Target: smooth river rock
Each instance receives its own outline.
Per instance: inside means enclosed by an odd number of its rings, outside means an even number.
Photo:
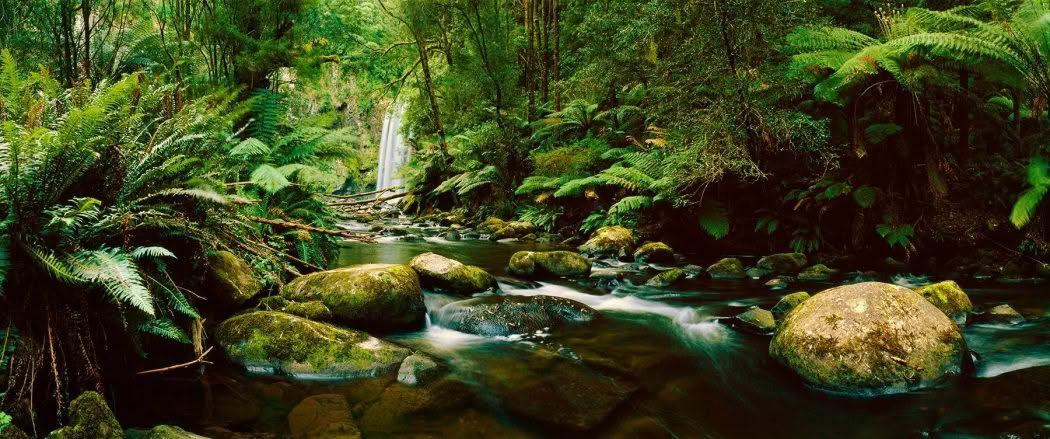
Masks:
[[[904,287],[876,282],[869,282],[837,287],[816,294],[787,314],[779,326],[769,348],[770,355],[814,386],[829,391],[863,395],[899,393],[932,385],[945,377],[961,373],[966,346],[959,328],[948,317],[920,295]]]
[[[215,336],[218,343],[232,361],[255,373],[284,374],[306,378],[336,379],[375,376],[395,370],[412,351],[405,348],[382,340],[363,332],[309,320],[286,313],[271,311],[258,311],[232,317],[221,324]]]
[[[224,305],[230,305],[237,306],[242,305],[256,296],[262,290],[262,285],[254,276],[252,267],[238,256],[228,251],[218,251],[208,256],[208,278],[211,289],[217,296],[217,301]]]
[[[638,262],[648,262],[655,263],[670,264],[675,262],[675,257],[673,249],[663,242],[649,242],[638,248],[634,253],[634,260]]]
[[[320,301],[333,313],[334,322],[358,329],[371,330],[410,330],[423,327],[426,311],[419,279],[415,271],[407,265],[367,264],[314,273],[299,277],[282,288],[281,295],[290,301],[301,302]]]
[[[665,271],[654,276],[647,281],[645,285],[654,287],[663,288],[669,287],[685,277],[685,273],[683,269],[675,268],[670,270]]]
[[[713,264],[707,268],[708,274],[714,279],[742,279],[746,276],[742,262],[738,259],[734,258],[724,258]]]
[[[914,291],[923,297],[955,321],[960,321],[965,322],[967,314],[973,312],[974,308],[968,296],[959,286],[956,282],[949,280],[918,288]]]
[[[486,336],[505,336],[515,334],[531,334],[537,331],[542,331],[585,324],[598,318],[599,313],[586,305],[572,300],[551,296],[537,295],[535,296],[485,296],[446,304],[437,312],[437,320],[445,327],[467,333]]]
[[[776,320],[780,320],[797,306],[811,297],[807,292],[798,292],[786,295],[777,302],[771,310],[771,312]]]
[[[578,248],[580,252],[586,255],[594,257],[610,257],[623,258],[631,256],[634,249],[637,243],[632,230],[619,226],[601,227],[593,233],[588,241],[583,244]]]
[[[591,261],[577,253],[566,251],[534,252],[525,251],[519,251],[512,256],[508,265],[508,271],[512,274],[525,277],[542,276],[587,276],[593,267]]]
[[[307,397],[292,409],[288,416],[289,430],[293,437],[312,439],[361,439],[361,434],[353,419],[350,407],[345,396],[338,394],[323,394]]]
[[[776,274],[785,275],[789,275],[797,273],[807,264],[807,259],[805,255],[801,253],[784,253],[766,256],[762,258],[757,262],[756,267],[763,269],[768,270]]]
[[[491,275],[479,267],[463,264],[458,261],[430,252],[418,255],[411,260],[409,264],[419,275],[421,284],[425,287],[438,289],[452,294],[470,295],[490,290],[497,286],[496,279]]]

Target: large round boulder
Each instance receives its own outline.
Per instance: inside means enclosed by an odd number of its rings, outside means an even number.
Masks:
[[[504,223],[503,227],[497,230],[491,234],[489,239],[494,241],[496,240],[514,238],[522,238],[533,233],[536,229],[536,227],[533,223],[518,221]],[[535,237],[531,238],[534,242]]]
[[[220,325],[216,334],[217,341],[232,361],[245,367],[249,372],[268,374],[285,374],[303,378],[337,379],[376,376],[396,370],[404,358],[411,354],[410,350],[382,340],[363,332],[309,320],[286,313],[271,311],[259,311],[239,315],[228,319]]]
[[[218,251],[208,256],[208,277],[210,289],[217,295],[217,301],[224,305],[240,306],[252,299],[261,291],[262,285],[254,276],[252,267],[237,255],[228,251]]]
[[[418,274],[423,286],[440,290],[451,293],[469,295],[489,290],[497,286],[496,279],[491,275],[479,267],[467,265],[455,260],[430,252],[418,255],[411,260],[409,264]]]
[[[560,297],[537,295],[535,296],[484,296],[447,304],[438,311],[437,318],[443,326],[466,333],[488,336],[504,336],[518,334],[530,334],[537,331],[581,325],[598,318],[598,312],[584,304]]]
[[[579,246],[579,251],[584,254],[589,256],[606,257],[614,257],[623,258],[631,255],[637,243],[632,230],[619,226],[610,226],[608,227],[603,227],[595,231],[587,242]]]
[[[590,273],[593,264],[587,258],[575,252],[563,251],[537,252],[521,251],[513,254],[508,265],[508,270],[511,274],[528,277],[539,276],[584,276]]]
[[[801,253],[783,253],[766,256],[760,259],[756,265],[758,268],[768,270],[776,274],[787,275],[798,273],[807,263],[807,257]]]
[[[956,282],[949,280],[918,288],[914,291],[922,296],[949,317],[956,321],[965,321],[967,314],[973,312],[974,308],[968,296]]]
[[[961,373],[966,346],[959,328],[939,310],[921,296],[906,288],[885,283],[869,282],[837,287],[819,293],[800,304],[783,318],[769,347],[770,355],[779,362],[793,370],[813,386],[829,391],[866,395],[897,393],[928,386],[949,375]]]
[[[635,251],[634,256],[635,261],[640,262],[647,262],[669,264],[675,262],[675,257],[673,249],[663,242],[650,242],[644,244]]]
[[[301,302],[320,301],[332,312],[334,322],[364,330],[407,330],[421,328],[425,320],[426,309],[418,276],[412,268],[406,265],[378,264],[367,264],[314,273],[300,277],[282,287],[281,295],[290,301]]]

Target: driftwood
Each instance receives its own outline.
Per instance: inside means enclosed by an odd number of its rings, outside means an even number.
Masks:
[[[355,199],[362,196],[373,195],[392,191],[402,188],[399,186],[385,189],[348,195],[321,194],[322,196],[330,198],[343,199]]]
[[[352,206],[376,203],[401,198],[409,194],[408,192],[402,193],[380,198],[364,200],[345,202],[336,202],[326,203],[330,206],[335,207],[348,207]]]
[[[214,346],[204,351],[197,359],[188,362],[166,367],[137,372],[136,375],[143,375],[168,372],[168,371],[180,369],[200,364],[213,364],[209,361],[205,360],[205,357],[213,350]]]
[[[280,227],[292,228],[329,235],[342,237],[347,239],[365,242],[375,242],[372,238],[351,232],[339,230],[327,229],[317,227],[295,222],[257,217],[249,216],[250,220],[261,223],[268,224]]]

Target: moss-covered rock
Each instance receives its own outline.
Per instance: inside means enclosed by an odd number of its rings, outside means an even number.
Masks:
[[[176,426],[160,425],[148,430],[130,429],[125,432],[126,439],[208,439],[207,437],[188,432]]]
[[[333,320],[334,316],[330,309],[320,301],[312,301],[308,302],[289,302],[281,311],[311,320],[325,321],[329,321]]]
[[[291,435],[296,438],[313,439],[361,439],[361,434],[353,418],[350,406],[345,396],[338,394],[322,394],[307,397],[294,407],[288,415],[288,424]]]
[[[780,320],[792,310],[800,304],[810,298],[810,295],[806,292],[796,292],[785,296],[778,301],[771,310],[771,312],[776,320]]]
[[[30,439],[30,436],[16,426],[14,425],[9,425],[0,429],[0,439]]]
[[[232,317],[221,324],[216,334],[217,341],[231,360],[255,373],[286,374],[307,378],[346,378],[374,376],[395,370],[404,358],[411,354],[410,350],[374,337],[366,333],[313,321],[285,313],[269,311],[259,311]]]
[[[69,409],[70,424],[52,432],[48,435],[48,439],[124,439],[124,432],[102,395],[93,391],[89,391],[82,394],[71,402]]]
[[[897,393],[931,385],[947,375],[958,375],[961,371],[966,346],[959,328],[932,304],[911,290],[891,284],[868,282],[837,287],[819,293],[799,305],[782,320],[769,347],[770,355],[779,362],[793,370],[814,386],[831,391],[865,395]]]
[[[788,280],[783,277],[778,277],[769,280],[765,284],[765,286],[773,290],[781,290],[787,288],[788,284]]]
[[[685,277],[685,273],[683,269],[675,268],[660,273],[654,276],[647,281],[645,285],[655,287],[663,288],[671,286]]]
[[[571,362],[558,362],[543,376],[525,380],[507,380],[496,392],[501,405],[509,412],[526,419],[533,424],[554,426],[561,431],[569,430],[581,432],[591,431],[612,415],[637,389],[636,385],[615,379]],[[596,437],[592,434],[564,434],[558,437]]]
[[[713,264],[707,268],[708,274],[714,279],[742,279],[745,277],[745,273],[743,265],[739,259],[733,258],[724,258]]]
[[[223,304],[237,306],[242,305],[256,296],[262,290],[262,285],[255,277],[251,266],[238,256],[228,251],[218,251],[208,255],[208,276],[210,287],[218,301]]]
[[[973,312],[974,308],[968,296],[956,282],[949,280],[918,288],[914,291],[919,294],[939,309],[950,318],[956,321],[965,321],[967,314]]]
[[[631,256],[634,249],[637,243],[632,230],[619,226],[601,227],[593,233],[588,241],[583,244],[578,248],[580,252],[588,256],[605,257],[613,257],[622,258]]]
[[[994,307],[987,310],[982,317],[982,320],[993,323],[1017,324],[1025,321],[1024,317],[1021,314],[1008,304],[1003,304]]]
[[[786,275],[798,273],[807,263],[807,259],[805,255],[801,253],[783,253],[766,256],[762,258],[757,262],[756,267],[763,269],[768,270],[776,274]]]
[[[734,317],[734,325],[750,331],[766,334],[770,333],[776,328],[776,323],[773,314],[769,311],[757,307],[753,307]]]
[[[834,269],[832,269],[823,264],[815,264],[801,271],[798,275],[798,280],[811,281],[828,281],[838,275],[839,271]]]
[[[446,368],[436,360],[427,355],[417,352],[404,359],[400,367],[398,373],[397,381],[407,386],[414,386],[425,385],[431,382],[436,378],[445,373]]]
[[[564,298],[549,296],[537,295],[535,296],[485,296],[449,303],[442,307],[437,314],[440,322],[443,326],[466,333],[488,336],[505,336],[515,334],[530,334],[534,331],[581,325],[599,318],[598,312],[584,304]]]
[[[411,260],[409,264],[418,274],[422,285],[428,288],[432,288],[455,294],[471,295],[495,288],[497,283],[494,277],[479,267],[466,265],[452,259],[430,252],[418,255]]]
[[[531,234],[536,230],[536,226],[532,223],[519,221],[506,222],[503,227],[491,234],[489,239],[494,241],[496,240],[514,238],[521,238]],[[531,240],[535,241],[535,235],[533,235]]]
[[[462,238],[461,234],[455,230],[450,230],[440,235],[442,239],[449,241],[460,241]]]
[[[586,276],[591,272],[592,264],[588,259],[577,253],[565,251],[535,252],[521,251],[512,255],[507,268],[511,274],[528,277],[541,276]]]
[[[489,217],[484,221],[477,227],[477,231],[484,234],[491,234],[496,232],[506,226],[506,221],[495,217]]]
[[[354,266],[302,276],[285,285],[281,292],[282,296],[292,301],[301,302],[320,301],[332,312],[335,322],[356,328],[368,330],[409,330],[423,326],[426,311],[419,279],[415,271],[408,265],[370,264]]]
[[[668,264],[675,262],[675,257],[673,249],[663,242],[650,242],[644,244],[634,252],[634,259],[638,262],[648,262]]]

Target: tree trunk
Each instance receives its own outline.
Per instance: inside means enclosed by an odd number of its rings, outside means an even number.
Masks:
[[[560,76],[560,14],[558,0],[552,0],[553,4],[554,24],[554,41],[553,82],[555,83],[554,100],[554,107],[555,111],[561,111],[562,107],[561,103]]]
[[[90,0],[82,0],[81,5],[84,48],[83,69],[84,79],[89,80],[91,79],[92,66],[91,57],[91,37],[90,14],[91,16]]]
[[[70,4],[70,0],[62,0],[60,8],[61,30],[63,49],[63,71],[65,86],[70,88],[73,84],[75,64],[75,57],[73,44],[72,31],[72,12]]]
[[[414,32],[417,46],[419,53],[421,65],[423,72],[426,92],[428,96],[436,131],[439,136],[439,144],[441,152],[444,156],[448,156],[448,149],[446,141],[446,135],[441,120],[440,111],[433,88],[432,78],[429,65],[428,52],[425,43],[425,38],[421,31]]]
[[[543,24],[541,36],[542,36],[542,63],[543,67],[542,74],[542,101],[545,105],[549,100],[550,61],[550,48],[549,44],[551,19],[550,0],[542,0],[543,9],[542,18]]]
[[[525,23],[526,34],[528,41],[526,56],[526,76],[528,100],[527,118],[530,123],[535,120],[536,107],[535,94],[535,71],[534,38],[535,28],[533,24],[533,12],[536,0],[524,0],[525,4],[525,15],[524,19]]]

